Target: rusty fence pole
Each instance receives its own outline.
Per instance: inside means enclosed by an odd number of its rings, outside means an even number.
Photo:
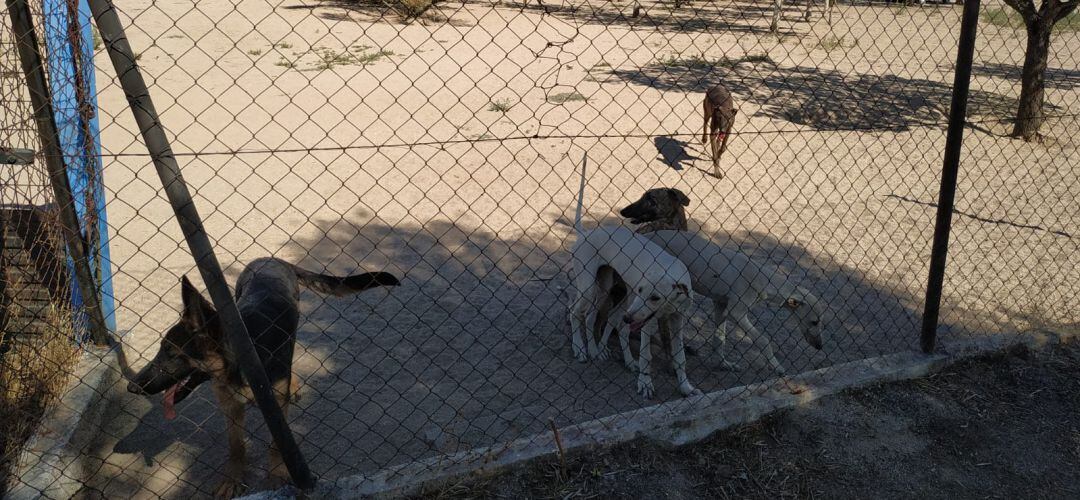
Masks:
[[[934,352],[949,241],[965,122],[969,89],[980,4],[980,0],[967,0],[964,5],[959,38],[942,173],[933,240],[920,341],[923,352],[929,354]]]
[[[54,117],[50,91],[47,84],[44,67],[29,5],[26,0],[6,0],[19,55],[25,78],[42,147],[42,152],[56,202],[59,206],[60,221],[68,253],[72,260],[78,287],[83,299],[83,304],[90,323],[91,338],[97,345],[108,345],[110,335],[102,312],[100,298],[87,256],[87,247],[82,235],[61,147]]]
[[[220,266],[161,123],[124,31],[121,21],[111,0],[88,0],[89,5],[100,34],[147,148],[196,264],[225,328],[230,346],[244,378],[251,388],[269,430],[295,485],[304,491],[314,487],[315,481],[290,429],[283,412],[277,403],[267,376],[231,294]]]

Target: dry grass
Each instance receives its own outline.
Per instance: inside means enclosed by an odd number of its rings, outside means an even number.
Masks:
[[[980,17],[982,21],[1000,27],[1006,27],[1018,30],[1025,30],[1025,24],[1020,14],[1010,7],[1005,6],[1003,7],[992,7],[984,9],[981,13]],[[1056,23],[1053,29],[1054,33],[1060,33],[1080,31],[1080,13],[1073,12]]]
[[[14,465],[21,447],[32,434],[39,420],[49,405],[57,400],[78,357],[78,349],[72,341],[73,334],[70,322],[71,313],[66,308],[51,306],[45,310],[38,324],[42,333],[17,341],[9,338],[10,332],[6,331],[0,332],[0,339],[11,344],[0,362],[0,491],[4,491],[10,468]],[[10,304],[9,311],[13,317],[20,306],[17,300]]]
[[[401,0],[398,2],[403,14],[407,17],[415,17],[421,15],[432,6],[432,0]]]

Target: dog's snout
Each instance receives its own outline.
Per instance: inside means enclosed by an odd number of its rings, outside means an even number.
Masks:
[[[628,315],[624,315],[622,318],[623,323],[628,324],[632,323],[632,318]]]

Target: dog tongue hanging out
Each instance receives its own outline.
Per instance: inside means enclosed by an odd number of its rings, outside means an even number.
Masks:
[[[211,380],[219,404],[225,414],[230,446],[225,478],[215,493],[219,497],[232,497],[242,492],[245,454],[243,442],[243,417],[245,404],[252,396],[232,355],[216,310],[185,277],[181,282],[183,308],[179,322],[166,333],[154,358],[130,379],[129,392],[147,395],[162,393],[163,417],[170,421],[177,416],[176,405],[185,399],[201,384]],[[292,373],[292,360],[299,320],[299,287],[304,286],[315,291],[341,296],[377,287],[400,285],[398,279],[388,273],[376,272],[340,277],[314,273],[275,258],[260,258],[247,265],[236,282],[236,304],[280,405],[285,412],[289,402],[295,399],[296,388]],[[287,480],[288,475],[278,452],[272,447],[270,451],[270,475],[277,480]]]

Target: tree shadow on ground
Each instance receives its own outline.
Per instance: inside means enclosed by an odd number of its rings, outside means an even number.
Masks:
[[[719,5],[713,2],[699,2],[687,3],[675,10],[672,3],[650,2],[629,2],[622,4],[610,2],[560,3],[530,1],[526,0],[509,7],[515,10],[532,12],[537,14],[552,15],[568,21],[607,26],[622,25],[636,29],[646,29],[669,33],[726,33],[783,36],[796,35],[795,31],[781,27],[776,34],[770,31],[768,22],[773,10],[772,3],[767,1],[749,2],[736,4]],[[806,22],[802,17],[802,8],[785,5],[784,12],[785,24]],[[641,6],[638,16],[634,17],[635,5]],[[481,5],[491,5],[485,1]]]
[[[316,15],[324,20],[342,22],[352,21],[381,22],[407,24],[417,21],[423,24],[448,25],[455,27],[469,27],[474,24],[464,19],[452,17],[455,7],[451,5],[444,8],[441,3],[436,3],[427,8],[417,11],[411,11],[403,6],[401,2],[381,0],[311,0],[314,2],[283,6],[282,9],[293,10],[340,9],[345,12],[320,11]]]
[[[972,70],[974,74],[978,75],[1010,80],[1019,83],[1021,79],[1021,66],[1011,64],[995,63],[974,64]],[[1065,90],[1080,87],[1080,71],[1067,69],[1053,68],[1046,68],[1045,81],[1047,87]]]
[[[712,85],[722,83],[736,96],[736,107],[742,102],[754,104],[760,108],[757,115],[786,121],[820,130],[907,130],[915,126],[936,125],[945,126],[952,92],[951,85],[936,81],[903,77],[895,75],[855,74],[813,67],[779,67],[765,56],[744,56],[744,59],[712,61],[700,58],[657,62],[638,69],[612,69],[611,74],[625,81],[666,91],[689,92],[703,92]],[[993,93],[973,89],[969,95],[968,116],[975,118],[1007,118],[1015,111],[1015,99]]]
[[[313,221],[314,227],[293,237],[280,254],[304,256],[298,264],[313,271],[337,274],[382,270],[402,277],[403,286],[338,299],[301,291],[301,324],[294,366],[305,375],[302,401],[290,410],[290,420],[313,470],[322,478],[341,477],[435,455],[453,453],[544,432],[552,422],[568,425],[679,398],[668,355],[658,354],[654,367],[658,399],[644,400],[635,393],[635,378],[617,359],[579,363],[572,358],[567,323],[570,247],[576,235],[562,218],[543,230],[496,233],[485,225],[474,227],[445,219],[391,224],[362,210],[346,216]],[[708,234],[718,245],[739,250],[814,293],[829,305],[825,318],[826,348],[819,352],[806,345],[787,312],[762,305],[753,309],[751,322],[777,344],[777,355],[791,374],[915,347],[921,292],[900,284],[875,282],[868,274],[825,255],[765,233]],[[161,411],[145,401],[129,411],[138,421],[109,453],[136,454],[151,462],[170,458],[175,441],[191,456],[184,468],[168,472],[178,479],[170,494],[213,491],[225,453],[222,417],[208,390],[200,389],[180,410],[182,424],[165,431]],[[704,350],[688,362],[691,381],[707,392],[773,378],[774,374],[761,357],[761,346],[733,339],[720,349]],[[692,346],[705,347],[704,336],[715,329],[706,299],[700,298],[685,330]],[[138,491],[147,472],[135,472],[90,485],[104,494]],[[250,444],[251,463],[265,464],[265,433],[257,410],[249,411],[249,436],[262,436]],[[742,371],[722,370],[722,358],[743,362]],[[623,223],[613,214],[587,225]],[[259,480],[263,472],[253,464],[248,473]],[[871,268],[876,262],[856,263]]]
[[[785,36],[796,35],[794,30],[783,28],[773,34],[768,28],[768,20],[773,10],[772,3],[765,1],[720,6],[710,2],[699,2],[674,9],[671,4],[656,2],[631,2],[620,5],[613,2],[562,3],[553,1],[542,2],[534,0],[509,3],[468,0],[461,2],[436,2],[418,14],[393,1],[375,0],[316,0],[312,3],[284,6],[285,9],[297,10],[323,8],[336,8],[345,10],[357,17],[330,12],[322,12],[318,15],[327,20],[342,21],[361,19],[368,22],[384,22],[407,23],[418,19],[423,23],[433,25],[472,26],[480,9],[487,9],[554,17],[571,24],[623,25],[630,28],[682,33],[728,33]],[[802,16],[802,6],[789,6],[784,7],[785,24],[806,23]],[[467,6],[475,11],[471,14],[458,15]],[[633,16],[635,5],[642,5],[637,17]]]

